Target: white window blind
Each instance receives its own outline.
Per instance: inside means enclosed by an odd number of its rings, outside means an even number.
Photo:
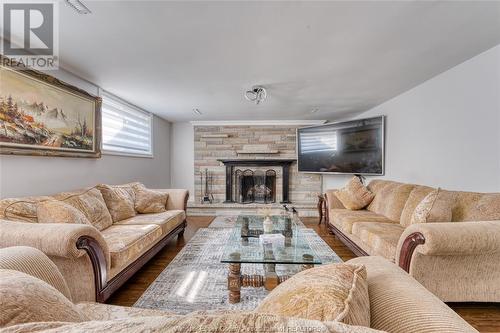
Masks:
[[[103,151],[105,152],[129,155],[152,156],[152,114],[149,113],[122,100],[115,96],[103,91],[102,94],[102,113]]]
[[[313,131],[306,132],[306,131],[300,134],[300,140],[301,152],[304,154],[319,152],[336,151],[337,149],[337,131],[333,131],[330,129],[324,129],[320,128]]]

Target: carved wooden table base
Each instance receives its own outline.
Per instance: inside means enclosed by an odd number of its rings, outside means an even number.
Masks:
[[[272,290],[279,284],[291,277],[290,275],[277,276],[275,269],[275,264],[264,264],[265,274],[264,276],[260,275],[253,275],[241,274],[241,263],[231,263],[229,266],[228,280],[229,302],[232,304],[240,302],[241,294],[241,287],[260,287],[264,286],[266,290]],[[302,264],[302,270],[308,269],[313,267],[313,264]]]

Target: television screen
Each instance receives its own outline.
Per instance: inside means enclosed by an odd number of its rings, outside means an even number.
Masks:
[[[297,129],[297,148],[298,168],[299,172],[335,173],[342,174],[384,175],[384,116],[349,121]]]

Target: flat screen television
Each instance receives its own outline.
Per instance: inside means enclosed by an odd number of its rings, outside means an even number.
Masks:
[[[297,129],[297,148],[298,170],[300,172],[371,175],[384,175],[384,115],[379,117],[369,118],[328,124]]]

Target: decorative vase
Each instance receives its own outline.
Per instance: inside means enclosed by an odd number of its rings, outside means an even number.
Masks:
[[[269,216],[266,216],[263,222],[263,225],[264,233],[272,233],[273,231],[273,223]]]

